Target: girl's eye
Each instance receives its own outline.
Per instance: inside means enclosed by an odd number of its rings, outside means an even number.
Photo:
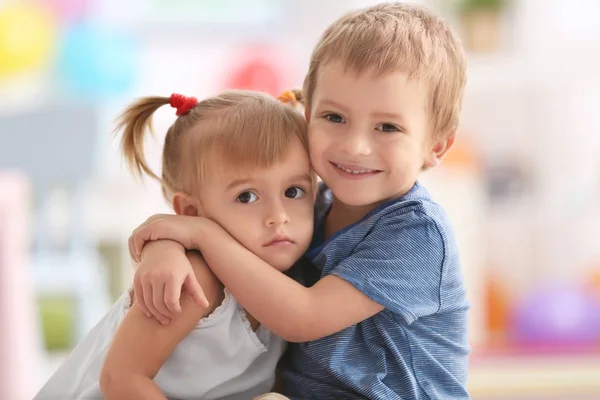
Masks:
[[[241,203],[246,204],[252,203],[256,201],[257,199],[257,195],[252,192],[248,191],[239,194],[236,200]]]
[[[325,119],[333,123],[343,123],[345,122],[342,116],[335,114],[331,113],[333,114],[329,114],[325,115]]]
[[[285,195],[287,198],[296,199],[300,198],[306,193],[305,190],[299,187],[290,187],[285,191]]]
[[[377,129],[383,132],[395,132],[399,131],[399,128],[394,125],[387,123],[385,123],[378,126]]]

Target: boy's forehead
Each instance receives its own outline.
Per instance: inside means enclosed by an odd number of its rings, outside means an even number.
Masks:
[[[427,80],[417,77],[412,77],[407,73],[400,71],[379,74],[373,69],[362,71],[358,71],[345,67],[341,61],[333,61],[323,65],[317,73],[316,87],[313,96],[313,102],[315,106],[325,103],[335,103],[334,105],[351,108],[356,107],[383,108],[382,112],[393,112],[397,107],[406,108],[420,107],[427,103],[429,92],[429,86]]]

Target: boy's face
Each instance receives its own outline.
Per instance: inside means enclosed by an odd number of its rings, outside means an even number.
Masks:
[[[284,158],[270,167],[240,170],[223,169],[210,175],[202,185],[204,189],[199,197],[200,205],[200,214],[217,222],[245,247],[272,266],[281,271],[287,270],[302,256],[308,247],[312,236],[314,196],[309,159],[306,151],[298,139],[294,138],[290,143],[288,151]]]
[[[342,203],[353,206],[371,206],[404,194],[414,185],[422,168],[436,166],[451,143],[452,139],[437,141],[431,140],[430,115],[428,109],[429,87],[423,80],[407,79],[407,74],[400,72],[378,76],[368,71],[360,74],[344,69],[342,62],[331,62],[322,66],[318,72],[316,87],[311,100],[311,109],[307,111],[309,142],[312,165],[318,174]]]

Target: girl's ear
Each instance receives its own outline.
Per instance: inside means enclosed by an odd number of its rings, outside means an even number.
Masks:
[[[174,210],[177,215],[196,216],[201,216],[201,206],[199,201],[186,194],[181,192],[176,192],[173,197],[172,204]]]

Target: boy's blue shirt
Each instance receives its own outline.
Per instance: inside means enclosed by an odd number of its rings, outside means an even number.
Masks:
[[[286,395],[294,399],[330,398],[407,399],[469,399],[466,387],[469,349],[467,341],[467,314],[469,307],[461,271],[459,256],[452,229],[442,208],[432,200],[426,189],[417,183],[409,192],[378,207],[356,223],[349,226],[325,240],[324,222],[332,203],[332,192],[324,185],[320,186],[315,207],[315,232],[311,246],[305,257],[312,265],[303,264],[305,284],[309,286],[318,279],[331,274],[339,276],[385,308],[380,313],[335,334],[307,343],[291,344],[281,370]]]

